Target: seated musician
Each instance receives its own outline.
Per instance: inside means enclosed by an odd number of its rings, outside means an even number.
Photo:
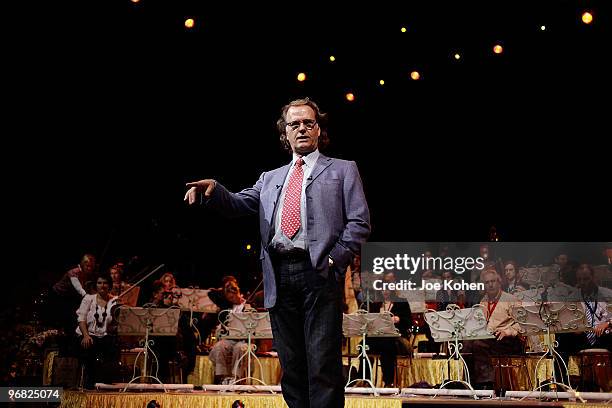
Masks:
[[[246,352],[247,348],[246,342],[226,339],[222,339],[217,341],[210,351],[209,357],[215,366],[215,384],[227,384],[234,379],[234,367],[240,356]],[[220,289],[211,289],[209,293],[210,299],[222,310],[219,314],[219,320],[224,321],[227,311],[230,310],[235,313],[244,311],[246,303],[240,292],[237,280],[232,276],[227,276],[223,278],[223,287]]]
[[[100,275],[96,281],[97,294],[87,294],[83,297],[80,306],[76,312],[78,324],[76,330],[81,350],[80,358],[85,370],[84,384],[86,388],[93,389],[96,382],[112,383],[112,369],[118,360],[118,348],[116,342],[116,337],[113,332],[113,309],[118,305],[117,298],[110,295],[111,278],[107,275]]]
[[[124,266],[123,262],[117,262],[109,268],[109,272],[112,280],[112,285],[110,293],[114,296],[117,296],[132,286],[123,280],[124,270]]]
[[[187,375],[193,368],[195,357],[195,347],[191,338],[193,335],[189,325],[189,314],[185,313],[181,313],[177,332],[175,336],[150,336],[154,341],[153,348],[158,358],[159,364],[159,377],[164,383],[172,382],[170,367],[170,363],[177,363],[179,368],[183,370],[183,379],[187,379]],[[153,282],[152,287],[151,297],[148,305],[163,308],[177,307],[178,299],[177,292],[171,290],[177,288],[174,283],[170,286],[166,284],[160,279]]]
[[[446,307],[450,304],[457,304],[460,308],[464,308],[465,296],[465,291],[450,289],[446,289],[442,288],[436,292],[436,310],[441,311],[446,310]],[[442,274],[442,280],[452,282],[455,278],[454,272],[451,270],[445,270]]]
[[[576,284],[580,292],[587,322],[592,330],[582,333],[585,342],[580,342],[580,344],[586,344],[587,348],[604,348],[612,352],[612,334],[610,328],[612,328],[612,315],[609,313],[607,305],[612,301],[612,292],[609,288],[598,286],[595,279],[595,275],[593,267],[589,264],[580,264],[576,272]]]
[[[506,282],[504,286],[504,291],[508,293],[513,294],[524,291],[529,289],[529,285],[521,279],[518,265],[514,260],[509,260],[504,263],[504,273]]]
[[[463,343],[465,352],[473,352],[474,370],[470,370],[473,374],[475,383],[477,389],[494,389],[494,371],[490,357],[495,356],[518,354],[522,353],[522,343],[518,335],[519,326],[511,316],[511,307],[520,305],[520,300],[514,296],[502,290],[501,278],[495,269],[489,268],[482,272],[480,280],[485,284],[485,295],[480,304],[484,310],[488,329],[496,338],[490,339],[467,341]]]
[[[562,333],[555,336],[559,344],[558,350],[567,365],[569,359],[569,355],[577,353],[582,350],[589,349],[606,349],[612,352],[612,316],[607,309],[608,303],[612,302],[612,290],[597,285],[593,267],[589,264],[580,264],[577,269],[575,281],[580,294],[578,299],[568,299],[568,301],[578,301],[582,304],[587,325],[591,327],[589,331],[574,333]],[[599,390],[596,386],[594,390]],[[587,385],[589,388],[592,384]]]
[[[400,333],[402,337],[395,337],[381,338],[369,337],[366,340],[371,352],[379,353],[381,365],[384,386],[393,388],[397,386],[395,383],[395,371],[398,355],[411,355],[411,348],[409,340],[412,326],[412,318],[410,306],[406,299],[399,299],[394,291],[382,291],[383,301],[370,304],[370,312],[374,313],[379,312],[390,312],[393,316],[393,323]],[[395,282],[395,275],[393,271],[386,271],[383,276],[383,281],[388,283]]]
[[[171,305],[177,306],[181,295],[181,291],[180,287],[176,284],[176,280],[174,276],[171,272],[165,272],[159,280],[162,284],[164,295],[163,294],[166,304],[169,300]]]

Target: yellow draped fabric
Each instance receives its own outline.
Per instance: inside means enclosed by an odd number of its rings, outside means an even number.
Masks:
[[[268,385],[276,385],[280,383],[281,373],[280,363],[277,357],[259,357],[260,366],[254,358],[252,361],[251,370],[251,376],[255,378],[262,379]],[[196,385],[209,384],[214,384],[214,365],[208,356],[203,356],[197,355],[194,371],[188,377],[187,383]],[[261,384],[256,381],[252,381],[253,384]],[[263,369],[263,379],[261,373]]]
[[[82,393],[74,391],[66,391],[62,399],[61,408],[83,408],[94,407],[117,408],[143,408],[150,400],[157,400],[163,408],[197,408],[206,407],[223,408],[230,407],[234,401],[240,399],[248,408],[283,408],[287,407],[281,395],[216,394],[202,393],[96,393]],[[345,397],[345,408],[401,408],[401,398],[364,397]]]
[[[401,358],[398,361],[398,372],[399,386],[404,387],[408,387],[418,382],[425,381],[431,385],[439,384],[449,377],[449,362],[445,359],[431,359],[417,358],[413,359]],[[450,378],[463,380],[463,372],[459,369],[460,375],[458,379],[455,374],[461,366],[459,361],[454,360],[450,362],[451,376]]]
[[[188,375],[187,382],[189,384],[199,385],[206,384],[214,384],[214,365],[211,360],[207,356],[197,355],[194,370]]]
[[[59,351],[53,351],[48,353],[43,364],[43,374],[42,385],[51,385],[53,377],[53,367],[55,359],[59,354]]]
[[[399,387],[407,387],[418,382],[425,381],[432,385],[440,384],[448,378],[465,380],[463,373],[457,379],[455,374],[460,366],[459,361],[451,361],[451,377],[448,373],[449,365],[446,359],[414,358],[416,359],[398,358],[397,369],[397,382]],[[530,390],[535,386],[534,378],[538,357],[524,357],[522,358],[503,358],[501,364],[501,374],[504,378],[505,384],[511,385],[510,389],[519,390]],[[196,363],[194,371],[189,375],[187,383],[197,385],[214,384],[214,366],[207,356],[196,356]],[[273,357],[260,357],[263,371],[263,379],[267,385],[280,385],[281,371],[279,360]],[[538,369],[537,377],[539,384],[552,376],[552,366],[550,360],[543,360]],[[377,387],[382,387],[382,374],[378,355],[372,354],[371,359],[374,370],[373,381]],[[577,357],[571,356],[569,364],[570,375],[579,376],[579,362]],[[259,364],[253,361],[252,369],[253,377],[261,379]],[[351,365],[357,370],[359,366],[359,359],[351,357]],[[343,365],[348,365],[348,358],[343,359]],[[498,359],[493,358],[493,364],[498,366]]]

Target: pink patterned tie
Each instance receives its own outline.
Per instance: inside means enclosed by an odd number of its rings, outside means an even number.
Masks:
[[[300,213],[302,186],[303,180],[303,168],[304,160],[300,157],[295,163],[295,167],[290,177],[284,200],[281,221],[281,230],[290,240],[296,234],[300,227],[301,223],[301,217]]]

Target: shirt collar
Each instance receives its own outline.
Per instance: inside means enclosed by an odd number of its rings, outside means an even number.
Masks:
[[[308,167],[312,168],[316,163],[320,155],[319,149],[315,149],[315,150],[307,155],[302,156],[305,165]],[[293,153],[293,158],[291,163],[291,167],[293,167],[295,163],[300,157],[295,153]]]

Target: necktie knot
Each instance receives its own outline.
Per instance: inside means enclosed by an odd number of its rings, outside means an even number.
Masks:
[[[301,167],[304,163],[304,159],[302,158],[298,158],[300,159],[296,160],[295,165],[297,167]]]

